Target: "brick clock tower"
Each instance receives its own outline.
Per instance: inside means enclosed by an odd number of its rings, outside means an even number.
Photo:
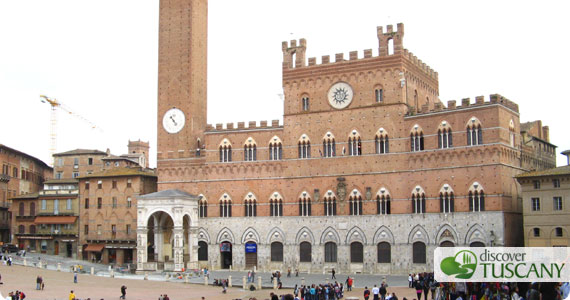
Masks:
[[[159,45],[158,96],[158,116],[157,120],[158,150],[157,155],[159,172],[171,158],[192,158],[201,161],[198,149],[202,147],[207,119],[207,0],[160,0]]]

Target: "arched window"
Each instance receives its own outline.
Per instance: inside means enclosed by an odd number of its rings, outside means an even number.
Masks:
[[[230,142],[226,139],[225,139],[220,143],[219,150],[220,162],[231,162],[232,160],[232,147]]]
[[[249,217],[253,217],[257,216],[257,210],[256,197],[251,192],[246,195],[246,196],[244,200],[244,216]]]
[[[36,225],[30,225],[29,228],[29,233],[31,234],[35,234],[36,232]]]
[[[411,147],[411,151],[414,152],[419,151],[423,151],[424,149],[424,142],[423,131],[419,125],[415,124],[410,134]]]
[[[425,264],[426,262],[426,245],[422,242],[417,242],[413,243],[413,263],[416,264]]]
[[[375,101],[378,103],[383,103],[383,89],[380,87],[376,87],[374,91],[375,95]]]
[[[255,141],[250,137],[249,137],[244,145],[244,161],[255,161],[257,160],[256,145]]]
[[[272,243],[271,244],[271,261],[274,262],[283,262],[283,244],[279,242],[274,242]]]
[[[515,147],[515,132],[514,123],[512,119],[511,119],[509,123],[509,137],[510,145],[511,147]]]
[[[362,243],[358,242],[352,242],[350,245],[350,255],[351,263],[362,263],[363,261],[363,247]]]
[[[469,203],[469,211],[474,212],[486,211],[485,210],[485,197],[484,193],[483,188],[478,182],[474,182],[471,186],[468,193]]]
[[[323,140],[323,156],[326,157],[332,157],[336,156],[336,145],[334,136],[329,132],[327,132],[324,137]]]
[[[377,132],[375,138],[375,144],[376,154],[380,154],[389,153],[389,142],[388,133],[382,128],[380,128]]]
[[[337,205],[336,196],[333,191],[329,190],[330,191],[327,191],[323,199],[325,216],[335,216],[337,213]]]
[[[31,202],[30,205],[30,216],[34,216],[36,215],[35,210],[35,202]]]
[[[19,216],[24,216],[25,214],[25,204],[22,202],[20,202],[19,207]]]
[[[311,157],[311,153],[310,149],[311,145],[310,146],[310,141],[307,135],[303,134],[300,138],[298,142],[298,157],[301,158],[309,158]]]
[[[310,106],[309,105],[309,97],[305,95],[305,96],[302,97],[302,110],[305,111],[309,111]]]
[[[228,194],[224,194],[220,199],[220,217],[231,217],[231,211],[232,203],[231,199]]]
[[[362,196],[359,191],[355,189],[351,193],[349,197],[350,216],[351,215],[362,215]]]
[[[448,184],[444,184],[440,191],[440,212],[445,213],[449,213],[454,212],[454,193],[450,186]]]
[[[378,192],[376,196],[377,212],[377,214],[382,215],[390,214],[390,195],[388,191],[384,188],[381,188]]]
[[[308,242],[301,242],[300,247],[300,262],[311,262],[312,260],[312,245]]]
[[[348,139],[348,143],[349,155],[352,156],[357,156],[362,155],[362,145],[360,136],[356,130],[353,130],[349,136]]]
[[[270,204],[270,216],[274,216],[278,217],[279,216],[283,216],[283,201],[281,196],[279,193],[275,192],[276,193],[273,193],[269,200]]]
[[[207,217],[207,200],[203,195],[199,195],[199,217],[203,218]]]
[[[207,243],[203,241],[199,241],[198,244],[198,260],[201,261],[207,261],[208,259],[208,245]]]
[[[311,216],[311,200],[309,194],[305,191],[303,191],[299,197],[299,216]]]
[[[282,158],[282,151],[283,153],[282,147],[282,143],[280,139],[276,136],[274,136],[271,140],[269,144],[269,160],[281,160]]]
[[[444,121],[439,125],[438,130],[438,148],[440,149],[444,149],[453,147],[452,132],[451,128],[447,122],[448,121]]]
[[[482,129],[480,121],[476,118],[472,117],[468,123],[466,127],[467,135],[467,145],[479,145],[483,144]]]
[[[25,226],[23,225],[19,225],[19,228],[18,233],[21,234],[25,234]]]
[[[387,242],[379,242],[377,246],[377,262],[380,263],[391,263],[391,245]]]
[[[425,209],[426,205],[425,200],[425,193],[423,189],[419,186],[416,186],[412,192],[412,212],[416,214],[418,214],[425,213]]]
[[[326,243],[325,244],[325,262],[337,262],[337,247],[336,243],[332,242],[328,242]]]

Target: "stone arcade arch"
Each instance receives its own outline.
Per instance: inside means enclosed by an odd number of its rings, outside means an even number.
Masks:
[[[184,268],[198,268],[198,205],[199,197],[179,190],[166,190],[138,197],[137,216],[137,272],[150,271],[161,269],[168,271],[180,271]]]

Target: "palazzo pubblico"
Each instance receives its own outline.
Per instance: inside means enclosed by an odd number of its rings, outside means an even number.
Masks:
[[[283,42],[282,83],[285,97],[283,120],[207,125],[207,0],[160,1],[158,121],[158,192],[138,197],[137,270],[197,268],[283,270],[289,268],[309,272],[331,271],[393,274],[432,270],[433,250],[439,246],[520,246],[523,240],[521,190],[513,176],[528,170],[555,167],[555,146],[549,143],[548,127],[538,121],[521,123],[517,104],[498,94],[448,101],[445,106],[439,99],[438,74],[403,46],[404,25],[377,27],[378,55],[373,55],[371,49],[333,57],[305,58],[307,40]]]

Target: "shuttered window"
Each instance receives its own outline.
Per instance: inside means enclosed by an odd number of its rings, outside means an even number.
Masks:
[[[377,248],[378,258],[377,262],[380,263],[391,263],[391,245],[387,242],[382,242],[377,245]]]
[[[310,243],[308,242],[302,242],[300,245],[300,262],[310,262],[312,261],[311,256],[312,247]]]
[[[198,244],[198,260],[201,261],[207,261],[208,259],[208,247],[207,243],[203,241],[199,241]]]
[[[363,246],[361,243],[357,242],[353,242],[350,246],[350,251],[351,263],[362,263],[363,261]]]
[[[413,263],[416,264],[425,264],[426,262],[426,246],[424,243],[420,242],[415,242],[413,245]]]
[[[333,242],[327,242],[325,245],[325,262],[337,262],[337,245]]]
[[[283,260],[283,244],[279,242],[273,242],[271,245],[271,261],[282,262]]]

